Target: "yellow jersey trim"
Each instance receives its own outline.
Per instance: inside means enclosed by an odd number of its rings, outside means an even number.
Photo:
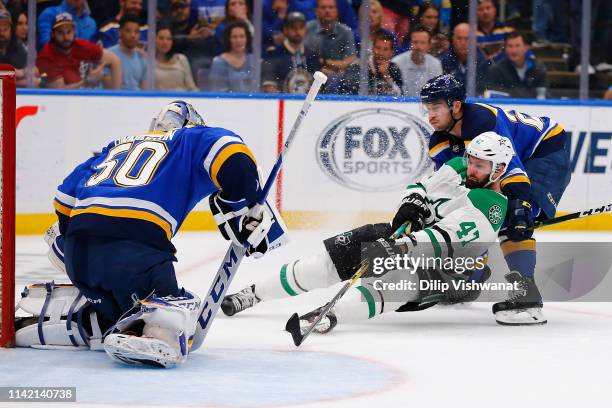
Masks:
[[[70,217],[72,209],[72,208],[63,205],[56,200],[54,200],[53,203],[54,207],[56,210],[58,212],[69,217]]]
[[[449,146],[449,141],[444,141],[436,145],[429,150],[429,153],[430,157],[434,157],[438,154],[443,150]]]
[[[562,131],[563,133],[564,129],[561,125],[558,125],[550,131],[543,139],[544,140],[546,140],[553,137],[559,135]]]
[[[254,156],[248,147],[244,144],[238,143],[233,143],[235,144],[230,144],[223,148],[215,158],[212,163],[210,172],[210,176],[214,184],[220,189],[220,185],[217,179],[218,172],[222,166],[228,158],[235,154],[241,153],[246,154],[255,164],[256,162]]]
[[[517,242],[509,241],[503,242],[500,246],[504,256],[517,252],[522,251],[536,251],[536,241],[531,239]]]
[[[517,176],[512,176],[506,179],[502,180],[501,185],[502,187],[510,183],[526,183],[530,184],[530,181],[528,177],[524,175],[515,175]]]
[[[95,214],[112,217],[123,218],[138,219],[156,224],[157,225],[164,230],[169,241],[172,237],[171,225],[164,219],[156,215],[146,211],[131,209],[117,209],[93,206],[81,209],[73,209],[70,215],[72,217],[82,214]]]

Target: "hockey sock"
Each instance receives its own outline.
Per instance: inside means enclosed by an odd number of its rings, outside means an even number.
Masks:
[[[397,302],[394,295],[386,291],[376,290],[371,282],[363,282],[360,286],[353,287],[340,299],[334,308],[338,324],[343,323],[352,322],[369,319],[383,313],[392,312],[396,310],[407,302],[403,298],[401,302]]]
[[[298,295],[314,289],[328,287],[340,281],[338,274],[328,254],[325,251],[319,254],[311,256],[283,265],[280,270],[278,275],[274,275],[260,282],[255,282],[255,295],[262,301],[281,298]]]
[[[504,255],[507,264],[510,271],[517,271],[524,277],[533,278],[536,264],[536,241],[533,239],[529,239],[523,241],[515,242],[508,240],[501,241],[501,249]]]

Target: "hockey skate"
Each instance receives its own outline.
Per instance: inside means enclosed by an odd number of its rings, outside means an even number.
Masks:
[[[331,309],[323,319],[314,327],[313,331],[320,334],[325,334],[331,331],[337,324],[337,319],[334,312],[334,309]],[[304,332],[315,320],[319,315],[326,305],[325,305],[303,315],[299,317],[301,331]]]
[[[236,293],[231,295],[225,296],[221,304],[221,308],[224,314],[228,316],[232,316],[256,305],[260,301],[255,294],[255,285],[251,285]]]
[[[547,320],[541,311],[543,305],[541,296],[533,278],[529,278],[523,277],[518,271],[513,271],[505,275],[506,280],[511,283],[516,283],[517,289],[509,292],[509,299],[503,302],[494,303],[492,310],[498,323],[502,325],[523,325],[546,324]]]

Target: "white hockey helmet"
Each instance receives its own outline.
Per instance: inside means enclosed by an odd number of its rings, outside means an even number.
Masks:
[[[506,137],[500,135],[493,131],[489,131],[476,136],[468,145],[465,152],[466,160],[468,155],[481,159],[490,161],[492,164],[492,170],[489,177],[489,184],[498,180],[504,173],[500,173],[496,178],[494,174],[499,170],[501,165],[505,165],[506,169],[515,153],[511,141]]]
[[[168,131],[177,128],[182,128],[188,126],[205,125],[205,124],[201,116],[194,108],[191,104],[181,100],[177,100],[168,104],[162,108],[157,117],[153,119],[149,131]]]

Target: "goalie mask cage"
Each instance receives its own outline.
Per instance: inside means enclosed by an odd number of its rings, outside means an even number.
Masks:
[[[12,345],[14,340],[15,288],[14,270],[15,266],[15,167],[15,129],[16,95],[15,72],[12,66],[6,65],[0,65],[0,131],[1,135],[0,142],[0,193],[1,197],[0,206],[0,336],[0,347],[7,347]]]

